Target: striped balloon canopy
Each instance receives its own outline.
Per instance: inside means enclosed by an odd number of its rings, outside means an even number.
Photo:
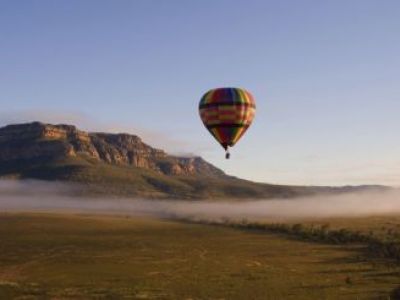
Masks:
[[[226,158],[229,158],[229,154],[228,147],[233,147],[243,135],[251,124],[254,117],[256,108],[253,96],[246,90],[239,88],[218,88],[207,91],[201,99],[199,105],[199,110],[200,116],[205,126],[226,151]]]

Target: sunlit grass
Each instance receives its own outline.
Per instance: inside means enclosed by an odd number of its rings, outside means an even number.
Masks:
[[[183,223],[143,218],[62,215],[58,214],[1,214],[0,222],[0,298],[25,297],[29,299],[65,298],[70,299],[263,299],[367,299],[373,297],[386,297],[398,285],[399,267],[364,256],[359,245],[326,245],[290,239],[283,235],[240,230],[223,227]]]

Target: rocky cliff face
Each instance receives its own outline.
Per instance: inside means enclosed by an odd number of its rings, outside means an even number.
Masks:
[[[127,134],[90,133],[82,131],[71,125],[54,125],[35,122],[33,123],[11,125],[0,128],[0,167],[2,162],[23,161],[39,159],[58,159],[79,156],[111,164],[124,165],[153,170],[168,175],[197,175],[224,176],[223,172],[205,161],[200,157],[189,158],[172,156],[161,150],[153,148],[143,142],[138,136]]]

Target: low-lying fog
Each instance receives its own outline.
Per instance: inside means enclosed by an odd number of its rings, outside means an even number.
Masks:
[[[0,212],[9,211],[68,211],[72,212],[131,215],[150,215],[160,217],[176,217],[180,218],[193,217],[212,219],[222,218],[237,219],[269,219],[273,220],[280,219],[341,217],[362,216],[389,214],[400,214],[400,195],[399,191],[375,192],[364,192],[331,196],[319,196],[290,199],[232,201],[196,201],[125,199],[72,197],[66,195],[76,187],[70,185],[35,181],[16,181],[0,180]]]

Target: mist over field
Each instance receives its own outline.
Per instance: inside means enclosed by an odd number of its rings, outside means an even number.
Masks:
[[[70,196],[80,188],[74,185],[61,183],[52,183],[30,180],[23,181],[1,180],[0,185],[0,211],[6,212],[35,211],[58,212],[91,213],[125,215],[147,215],[166,218],[196,218],[217,220],[221,218],[238,219],[264,219],[279,220],[303,218],[356,217],[375,215],[396,214],[400,213],[400,192],[396,190],[381,192],[368,192],[350,193],[331,196],[318,196],[289,199],[231,201],[223,200],[215,201],[159,200],[112,198],[97,198]]]

